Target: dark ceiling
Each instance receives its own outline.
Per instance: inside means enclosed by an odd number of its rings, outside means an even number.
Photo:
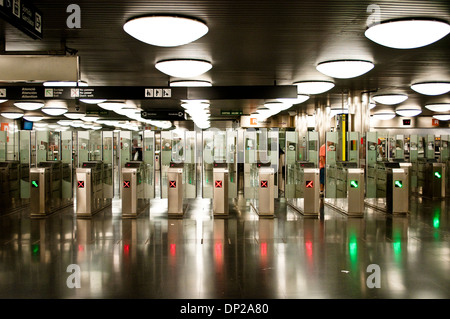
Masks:
[[[172,79],[155,68],[155,61],[171,58],[190,58],[210,60],[214,66],[210,71],[196,78],[209,80],[216,86],[292,85],[294,81],[311,80],[334,80],[336,85],[331,91],[319,96],[314,96],[305,103],[293,107],[297,109],[312,108],[319,103],[341,103],[342,93],[391,88],[402,90],[410,96],[406,103],[417,103],[422,106],[429,101],[442,101],[450,99],[449,95],[432,98],[420,95],[410,89],[411,83],[419,81],[450,80],[450,36],[426,47],[408,50],[393,49],[381,46],[363,36],[370,13],[368,6],[375,3],[380,7],[381,20],[408,17],[430,17],[450,21],[450,1],[412,1],[298,0],[231,0],[185,1],[177,0],[163,1],[141,0],[132,1],[116,0],[98,1],[84,0],[33,1],[34,5],[44,13],[44,40],[33,40],[6,23],[2,24],[6,51],[44,51],[59,50],[62,43],[75,50],[80,58],[81,79],[87,81],[90,86],[167,86]],[[145,44],[129,36],[122,28],[128,18],[151,13],[170,13],[196,17],[206,22],[210,31],[197,41],[180,47],[164,48]],[[375,69],[358,78],[343,80],[329,78],[316,70],[318,62],[336,59],[361,59],[374,61]],[[211,100],[211,109],[241,109],[247,113],[264,101],[255,100]],[[81,9],[81,29],[69,29],[66,25],[67,5],[77,3]],[[142,104],[142,108],[151,108],[150,104]],[[429,114],[425,109],[423,115]]]

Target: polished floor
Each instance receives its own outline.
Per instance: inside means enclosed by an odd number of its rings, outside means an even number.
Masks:
[[[120,200],[114,199],[113,204],[90,219],[77,219],[71,206],[42,219],[30,219],[28,210],[0,217],[0,298],[180,298],[197,299],[242,298],[298,299],[309,298],[450,298],[450,200],[430,200],[412,197],[410,215],[395,217],[367,208],[363,218],[350,218],[326,206],[322,207],[320,219],[307,219],[287,206],[284,201],[276,201],[276,213],[274,219],[260,219],[243,198],[231,203],[230,218],[213,218],[211,201],[207,199],[191,199],[184,217],[180,219],[167,219],[167,200],[158,199],[152,200],[149,209],[134,219],[121,219]],[[77,264],[80,268],[80,288],[68,288],[67,280],[71,272],[67,272],[67,266]],[[367,282],[372,272],[366,269],[371,264],[379,265],[379,288],[369,288]]]

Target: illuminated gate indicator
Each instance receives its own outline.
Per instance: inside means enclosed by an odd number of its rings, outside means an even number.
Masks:
[[[260,187],[263,188],[268,188],[268,181],[266,180],[261,180],[260,183]]]
[[[34,188],[38,188],[39,186],[38,182],[33,180],[31,183]]]
[[[222,188],[222,180],[216,180],[215,183],[215,188]]]
[[[169,181],[169,188],[176,188],[176,182],[174,179],[173,181]]]
[[[441,174],[440,173],[436,171],[434,174],[436,178],[441,179]]]
[[[123,188],[130,188],[130,181],[123,181]]]
[[[78,181],[78,188],[84,188],[84,181]]]
[[[306,184],[306,188],[313,188],[314,186],[314,185],[313,181],[306,181],[305,186]]]
[[[394,183],[396,188],[402,188],[403,186],[403,184],[401,180],[396,180]]]
[[[353,188],[358,188],[359,184],[358,186],[358,181],[356,180],[351,180],[350,183],[350,187]]]

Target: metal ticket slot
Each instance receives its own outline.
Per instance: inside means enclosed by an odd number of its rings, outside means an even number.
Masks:
[[[30,168],[30,217],[44,217],[48,214],[50,214],[50,168]]]
[[[168,169],[167,173],[168,187],[168,217],[179,217],[183,216],[184,211],[183,202],[183,173],[184,163],[177,163],[171,162]]]
[[[91,217],[105,207],[103,199],[103,161],[90,161],[88,162],[83,162],[82,167],[76,169],[76,213],[77,217]]]
[[[214,182],[213,201],[213,212],[214,216],[227,216],[229,212],[228,187],[229,174],[228,169],[228,163],[216,163],[216,161],[213,165],[213,178]]]
[[[130,162],[127,162],[122,170],[122,218],[135,218],[145,209],[149,206],[149,200],[144,197],[144,185],[143,181],[144,177],[144,167],[143,162],[139,161],[134,161]]]
[[[256,207],[252,205],[255,210],[260,217],[274,217],[274,177],[275,171],[270,163],[265,163],[257,162],[258,172],[258,199]]]

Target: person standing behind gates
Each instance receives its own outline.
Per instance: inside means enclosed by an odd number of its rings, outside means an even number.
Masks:
[[[319,152],[319,159],[320,179],[320,195],[323,196],[324,190],[325,177],[325,173],[326,153],[326,148],[325,143],[320,147]]]

